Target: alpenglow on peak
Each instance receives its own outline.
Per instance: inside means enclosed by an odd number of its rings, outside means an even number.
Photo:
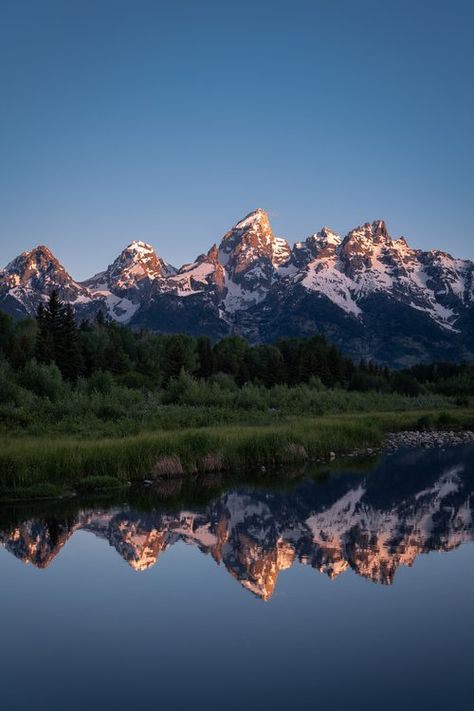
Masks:
[[[438,250],[425,251],[411,247],[405,238],[392,238],[383,219],[363,223],[342,237],[326,226],[292,245],[274,234],[268,215],[261,207],[238,220],[220,239],[209,240],[215,245],[178,270],[168,264],[143,240],[133,240],[106,269],[85,282],[77,283],[45,246],[40,246],[17,257],[0,274],[0,308],[16,317],[34,314],[38,304],[45,301],[53,289],[73,306],[78,318],[93,318],[100,309],[111,319],[138,328],[161,332],[184,332],[216,338],[231,334],[241,335],[254,342],[271,342],[281,338],[326,333],[329,339],[353,357],[371,359],[394,366],[405,366],[421,360],[454,360],[474,358],[474,265],[472,261],[458,259]]]

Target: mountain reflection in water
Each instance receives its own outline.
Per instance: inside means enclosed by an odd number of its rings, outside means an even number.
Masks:
[[[47,568],[76,531],[86,530],[107,541],[134,570],[143,572],[159,562],[160,555],[179,541],[195,546],[225,568],[243,587],[266,601],[273,595],[279,573],[298,562],[333,578],[349,569],[377,583],[392,585],[398,566],[411,566],[419,555],[433,551],[448,551],[473,540],[474,446],[449,450],[404,452],[384,458],[369,474],[337,474],[325,483],[306,481],[286,490],[238,487],[221,494],[206,506],[173,511],[157,508],[144,512],[130,505],[100,510],[85,507],[63,518],[57,513],[24,518],[6,525],[0,508],[0,544],[16,557],[39,568]]]

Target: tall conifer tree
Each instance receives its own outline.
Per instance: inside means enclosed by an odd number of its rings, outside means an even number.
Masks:
[[[56,348],[56,362],[63,376],[69,380],[76,380],[80,374],[82,361],[78,333],[72,308],[68,303],[62,312],[60,332],[57,333]]]

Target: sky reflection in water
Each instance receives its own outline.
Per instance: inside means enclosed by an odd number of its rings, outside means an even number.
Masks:
[[[218,493],[209,503],[141,510],[135,505],[63,510],[57,505],[27,510],[0,509],[0,615],[2,635],[0,662],[2,709],[118,709],[168,707],[302,709],[319,707],[362,709],[397,708],[474,709],[472,675],[474,552],[473,539],[474,446],[446,450],[405,452],[383,459],[368,474],[339,473],[324,483],[300,482],[285,490],[245,486]]]

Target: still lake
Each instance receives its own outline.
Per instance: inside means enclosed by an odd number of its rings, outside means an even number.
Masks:
[[[156,501],[45,503],[29,507],[0,506],[0,711],[47,711],[165,709],[365,709],[430,709],[451,711],[474,709],[474,445],[443,450],[416,450],[387,455],[362,472],[346,464],[324,481],[298,481],[278,487],[239,485],[167,504]]]

